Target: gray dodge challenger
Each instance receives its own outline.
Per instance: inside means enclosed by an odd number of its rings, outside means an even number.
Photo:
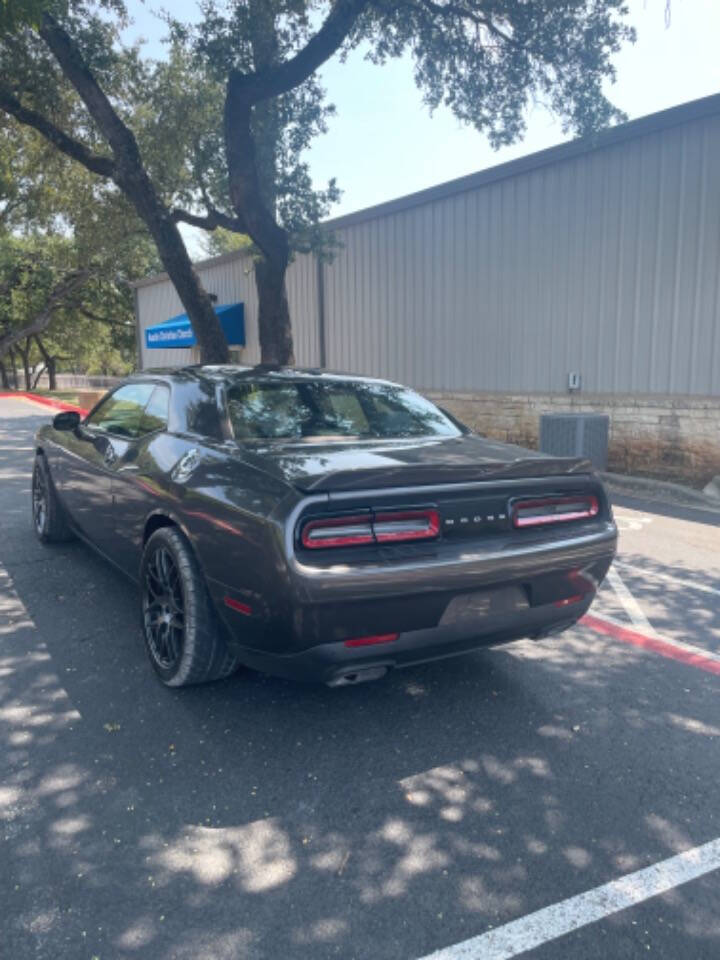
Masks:
[[[587,611],[613,559],[618,535],[604,488],[587,460],[556,458],[483,438],[410,389],[382,380],[303,369],[198,366],[136,374],[105,396],[87,416],[63,411],[37,433],[32,489],[34,530],[44,544],[78,536],[139,584],[142,631],[150,661],[165,685],[180,686],[226,677],[241,664],[280,675],[342,685],[378,678],[393,668],[437,659],[520,638],[549,636],[570,627]]]

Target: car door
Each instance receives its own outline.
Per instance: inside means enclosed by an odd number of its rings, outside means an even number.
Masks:
[[[76,430],[68,440],[61,477],[63,501],[81,532],[105,553],[112,557],[115,532],[112,483],[118,462],[123,460],[132,444],[140,435],[140,427],[144,409],[155,387],[153,382],[125,384],[110,394]]]
[[[168,423],[170,392],[168,384],[153,384],[153,390],[140,419],[137,438],[127,442],[122,448],[115,446],[115,459],[112,465],[112,486],[114,521],[114,560],[129,573],[135,576],[139,567],[143,531],[146,518],[165,491],[158,483],[158,475],[169,470],[168,453],[172,443],[165,433]],[[170,454],[173,465],[176,458]]]

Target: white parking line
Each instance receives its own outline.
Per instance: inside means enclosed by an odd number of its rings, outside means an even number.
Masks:
[[[535,912],[480,935],[428,955],[421,960],[508,960],[552,940],[668,891],[720,868],[720,838],[670,858]]]
[[[612,566],[607,574],[607,578],[617,597],[634,626],[646,633],[653,635],[654,631],[650,623],[641,608],[639,604],[629,591],[617,570]]]
[[[714,588],[701,583],[677,577],[673,575],[665,573],[641,568],[628,563],[621,559],[615,559],[615,565],[619,564],[622,568],[632,574],[640,575],[646,579],[653,579],[654,578],[677,584],[678,586],[711,594],[716,596],[720,596],[720,590]]]
[[[644,525],[652,523],[653,518],[647,516],[619,513],[618,511],[614,511],[615,520],[619,531],[623,532],[638,531],[643,529]]]

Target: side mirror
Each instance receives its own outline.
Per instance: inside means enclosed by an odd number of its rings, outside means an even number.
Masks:
[[[80,414],[76,411],[64,411],[57,414],[53,419],[52,424],[54,429],[61,431],[71,431],[75,429],[79,426],[81,419]]]

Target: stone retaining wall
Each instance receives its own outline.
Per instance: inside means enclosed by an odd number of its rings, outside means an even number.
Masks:
[[[715,475],[720,474],[720,397],[645,395],[527,395],[483,393],[428,392],[428,396],[475,430],[491,437],[533,448],[538,447],[539,417],[541,413],[582,412],[607,414],[610,418],[609,455],[608,470],[688,483],[701,488]]]

